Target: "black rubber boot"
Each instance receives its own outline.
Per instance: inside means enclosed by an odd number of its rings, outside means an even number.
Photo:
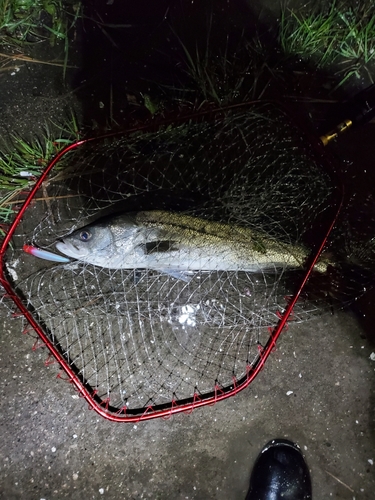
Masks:
[[[311,480],[308,468],[299,447],[290,441],[281,439],[271,440],[263,449],[256,460],[251,476],[249,491],[245,500],[311,500],[312,496]]]

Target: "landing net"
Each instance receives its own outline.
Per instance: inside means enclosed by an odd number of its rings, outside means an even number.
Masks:
[[[105,214],[157,209],[181,212],[201,218],[247,227],[280,242],[317,250],[333,217],[331,209],[335,189],[320,156],[313,151],[306,138],[285,113],[272,104],[258,103],[243,108],[212,114],[130,133],[88,141],[66,152],[54,166],[18,222],[4,257],[6,279],[45,344],[50,347],[74,383],[96,409],[106,416],[126,420],[165,415],[179,407],[189,409],[202,403],[206,404],[235,393],[262,359],[264,349],[306,273],[306,266],[294,270],[281,265],[255,273],[219,270],[211,272],[195,271],[188,282],[148,269],[108,269],[76,261],[69,264],[54,264],[26,254],[21,249],[28,242],[56,253],[55,241]],[[304,321],[317,311],[317,304],[302,295],[293,310],[293,321]]]

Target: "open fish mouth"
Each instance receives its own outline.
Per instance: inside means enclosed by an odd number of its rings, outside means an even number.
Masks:
[[[62,241],[56,243],[56,249],[63,254],[73,258],[79,259],[84,257],[87,256],[87,249],[81,248],[75,245],[70,241],[66,240],[62,240]]]

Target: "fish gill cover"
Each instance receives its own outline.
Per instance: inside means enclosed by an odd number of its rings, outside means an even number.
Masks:
[[[187,281],[152,269],[112,269],[77,261],[67,264],[57,264],[36,259],[22,252],[23,245],[28,242],[56,253],[56,242],[104,215],[149,210],[184,213],[197,218],[250,229],[284,245],[312,248],[326,222],[335,189],[331,179],[308,144],[306,138],[285,113],[272,104],[257,103],[241,110],[222,112],[214,119],[191,120],[146,131],[89,142],[67,153],[60,161],[62,168],[51,172],[18,226],[6,256],[9,276],[17,293],[80,380],[116,411],[125,408],[131,412],[207,394],[216,387],[227,387],[244,376],[269,338],[269,327],[273,327],[304,272],[303,265],[295,270],[279,264],[272,269],[256,272],[217,270],[208,272],[194,270]],[[313,295],[302,297],[294,311],[293,321],[303,320],[320,310]],[[318,281],[326,276],[331,283],[331,274],[315,271]]]

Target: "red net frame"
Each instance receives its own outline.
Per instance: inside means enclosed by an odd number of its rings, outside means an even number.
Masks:
[[[246,375],[239,379],[233,378],[233,384],[222,387],[217,383],[212,391],[203,395],[195,391],[192,397],[178,400],[171,399],[170,403],[147,406],[136,410],[130,410],[125,406],[118,408],[112,408],[110,398],[100,398],[96,389],[88,386],[80,379],[57,347],[46,334],[41,326],[16,292],[8,278],[5,269],[5,255],[10,244],[13,236],[35,196],[53,169],[68,152],[75,150],[83,145],[103,139],[103,137],[78,140],[64,148],[49,164],[31,190],[6,234],[0,249],[0,282],[6,291],[7,295],[14,303],[18,309],[17,315],[22,315],[37,334],[40,340],[35,343],[33,348],[46,346],[50,353],[45,363],[47,365],[56,361],[67,376],[67,379],[59,373],[58,377],[66,380],[73,385],[81,397],[85,398],[91,408],[106,419],[117,422],[134,422],[156,418],[167,418],[174,414],[183,412],[188,413],[201,406],[211,405],[235,395],[244,389],[252,382],[262,369],[269,356],[274,349],[277,341],[283,330],[287,327],[288,321],[299,298],[325,246],[341,210],[343,193],[341,189],[339,198],[333,200],[334,208],[332,215],[324,235],[309,261],[303,277],[292,296],[288,297],[288,304],[284,311],[277,311],[278,321],[274,327],[269,327],[269,339],[263,347],[259,345],[259,352],[255,360],[246,367]],[[185,120],[205,118],[213,112],[207,112],[184,118]],[[316,142],[315,146],[318,158],[322,156],[322,146]],[[127,130],[128,134],[136,130],[150,130],[150,126]],[[109,134],[105,137],[113,137],[121,134]],[[163,125],[174,122],[164,120]],[[152,124],[151,129],[156,127]]]

